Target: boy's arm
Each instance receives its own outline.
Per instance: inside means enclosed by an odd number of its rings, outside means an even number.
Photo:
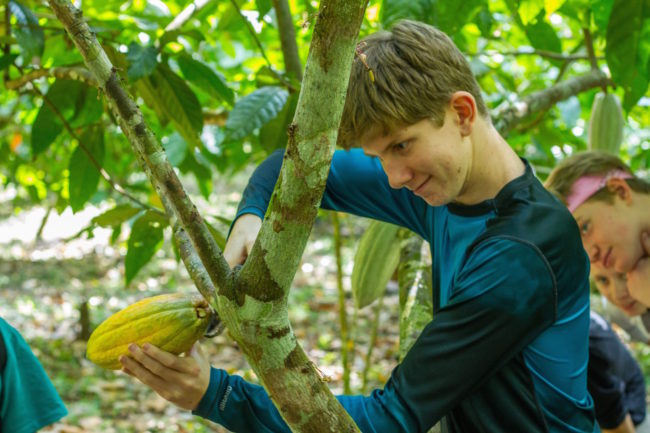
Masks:
[[[633,423],[630,415],[628,414],[620,425],[612,429],[601,428],[601,433],[635,433],[636,431],[635,427]]]
[[[487,380],[506,362],[515,356],[543,330],[553,322],[555,305],[553,285],[545,263],[532,248],[510,245],[493,259],[496,270],[501,265],[511,266],[514,256],[525,269],[504,277],[503,273],[481,268],[480,263],[472,264],[459,283],[460,297],[438,312],[435,319],[428,324],[402,363],[393,372],[389,381],[382,390],[376,390],[369,396],[338,396],[339,400],[363,432],[425,432],[461,400]],[[213,370],[209,388],[195,412],[238,432],[288,431],[264,389],[248,383],[236,376],[228,376],[223,370]]]

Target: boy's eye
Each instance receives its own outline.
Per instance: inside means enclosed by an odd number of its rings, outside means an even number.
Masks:
[[[399,142],[401,143],[396,143],[393,147],[394,150],[398,151],[402,151],[407,149],[408,147],[408,142]]]
[[[603,286],[607,286],[609,282],[609,279],[605,276],[596,276],[595,279],[596,284],[599,285]]]
[[[586,222],[582,222],[579,226],[580,231],[583,236],[588,234],[589,232],[590,226],[590,222],[588,221],[584,221]]]

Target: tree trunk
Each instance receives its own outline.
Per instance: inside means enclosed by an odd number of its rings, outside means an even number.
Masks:
[[[50,5],[74,42],[116,113],[121,128],[131,143],[144,169],[160,196],[183,253],[184,262],[202,294],[219,313],[291,429],[296,432],[355,432],[359,429],[331,393],[314,366],[300,347],[290,326],[287,314],[288,292],[316,215],[325,185],[343,107],[354,49],[366,6],[366,0],[326,0],[321,3],[314,31],[297,110],[289,131],[289,141],[281,174],[258,239],[245,265],[238,271],[231,271],[198,212],[181,185],[162,148],[145,122],[138,107],[122,86],[120,78],[78,10],[67,0],[49,0]]]

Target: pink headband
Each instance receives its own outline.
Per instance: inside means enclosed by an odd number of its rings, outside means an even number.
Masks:
[[[604,187],[609,179],[614,178],[618,178],[622,179],[633,178],[634,176],[627,172],[619,169],[615,169],[601,175],[587,175],[580,178],[574,183],[571,189],[571,192],[567,198],[567,207],[572,213],[582,204],[586,201],[598,191]]]

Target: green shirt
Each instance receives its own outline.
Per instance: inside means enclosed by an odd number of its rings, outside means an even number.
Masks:
[[[67,415],[67,411],[62,401],[40,363],[18,331],[8,324],[4,319],[0,318],[0,337],[3,341],[6,349],[6,361],[4,367],[0,372],[0,431],[6,433],[33,433]]]

